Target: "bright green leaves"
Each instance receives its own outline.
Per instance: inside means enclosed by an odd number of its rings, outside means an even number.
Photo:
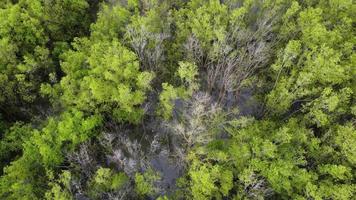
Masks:
[[[340,19],[344,27],[343,31],[339,30],[339,25],[334,26],[330,26],[331,20],[327,11],[330,6],[322,3],[318,4],[314,7],[303,8],[294,1],[284,17],[285,22],[284,26],[290,26],[297,31],[282,51],[276,61],[272,66],[273,71],[274,87],[267,96],[267,105],[275,115],[285,113],[293,107],[301,107],[302,112],[305,113],[308,119],[319,127],[329,126],[336,121],[342,116],[348,115],[353,93],[351,89],[352,65],[352,56],[344,49],[350,42],[350,37],[349,32],[352,28],[344,21]],[[337,12],[345,12],[345,7],[339,7]],[[346,12],[341,18],[346,18],[350,17]]]
[[[277,65],[274,65],[272,66],[274,70],[282,70],[283,67],[285,67],[290,70],[291,66],[292,68],[294,64],[297,64],[297,59],[302,50],[300,41],[296,40],[290,40],[284,50],[283,55],[280,56],[282,60],[282,66],[280,66],[277,68],[276,69]]]
[[[343,126],[338,126],[335,132],[334,141],[338,148],[340,148],[340,151],[343,157],[349,162],[351,166],[356,164],[356,144],[355,146],[356,140],[356,130],[353,124],[349,123]]]
[[[282,18],[283,20],[283,24],[281,28],[280,33],[283,38],[287,38],[290,36],[291,32],[296,32],[296,24],[294,20],[294,19],[299,12],[298,12],[301,8],[301,7],[298,2],[299,1],[292,1],[290,7],[287,9]]]
[[[332,178],[340,180],[344,180],[351,179],[352,175],[351,173],[351,169],[347,167],[340,165],[334,165],[326,164],[328,165],[319,166],[319,172],[322,174],[327,174],[331,176]]]
[[[296,195],[303,195],[304,187],[309,182],[314,185],[315,177],[313,173],[309,174],[303,167],[297,167],[306,165],[304,155],[305,151],[303,146],[308,145],[308,138],[312,137],[310,131],[306,129],[296,120],[290,120],[286,125],[279,128],[276,124],[270,121],[256,121],[242,129],[229,126],[226,130],[232,135],[232,138],[221,145],[207,145],[207,152],[216,152],[200,155],[204,159],[199,162],[194,161],[190,170],[194,169],[194,166],[200,166],[202,171],[206,171],[202,174],[197,175],[195,184],[193,176],[192,178],[192,194],[196,193],[205,195],[197,198],[204,199],[212,197],[205,197],[208,189],[210,196],[220,185],[223,196],[228,197],[231,195],[228,191],[232,188],[232,181],[234,177],[239,178],[239,182],[234,185],[238,188],[251,188],[251,194],[264,196],[263,192],[270,187],[278,194],[285,197],[296,197]],[[214,169],[216,166],[212,167],[210,172],[205,170],[210,160],[215,160],[218,150],[223,154],[227,154],[224,159],[217,160],[221,167]],[[214,174],[224,174],[221,182],[226,184],[218,184],[212,176]],[[252,189],[257,184],[261,185],[260,191]],[[211,182],[202,184],[197,181],[205,181]],[[268,181],[269,185],[264,184],[264,181]],[[235,195],[243,196],[242,192]],[[218,169],[218,173],[213,172]]]
[[[48,50],[43,47],[48,40],[41,25],[40,20],[32,16],[30,12],[21,7],[25,5],[16,4],[4,9],[0,9],[0,36],[1,40],[0,45],[0,68],[1,72],[0,77],[1,86],[0,93],[0,103],[3,104],[5,103],[12,106],[21,104],[19,102],[29,103],[33,103],[36,98],[38,98],[38,88],[40,84],[45,78],[38,76],[38,70],[43,70],[42,74],[52,70],[51,64],[48,58],[49,53]]]
[[[213,54],[219,42],[223,42],[225,40],[225,36],[229,19],[227,6],[223,4],[216,0],[210,0],[207,2],[195,1],[191,1],[188,5],[188,9],[184,9],[180,10],[177,14],[178,38],[182,42],[189,39],[189,37],[195,37],[199,42],[199,44],[204,52],[212,52],[209,54]]]
[[[192,189],[192,195],[193,195],[195,199],[200,199],[198,200],[209,198],[211,198],[212,194],[216,189],[215,184],[214,186],[214,181],[211,176],[210,173],[206,167],[207,166],[202,166],[196,171],[190,171],[190,176],[192,179],[192,186],[191,191]]]
[[[45,196],[47,200],[73,200],[72,195],[70,192],[70,184],[72,176],[70,172],[68,171],[63,171],[60,175],[58,179],[51,182],[48,184],[52,187],[51,188],[50,190],[46,192]],[[52,179],[54,178],[52,177],[51,177]]]
[[[261,172],[275,192],[280,195],[280,197],[288,198],[289,197],[295,198],[302,197],[313,197],[311,193],[305,192],[309,186],[313,188],[317,187],[317,183],[316,181],[317,177],[315,173],[302,168],[297,167],[297,164],[291,160],[279,159],[281,160],[275,160],[270,162],[262,168],[260,168]]]
[[[5,9],[0,9],[0,35],[4,38],[10,38],[11,42],[15,45],[22,54],[28,53],[38,45],[42,45],[46,43],[48,39],[44,33],[44,29],[41,25],[41,22],[27,10],[22,8],[26,5],[20,4],[13,5]]]
[[[31,106],[43,105],[48,100],[40,96],[40,85],[46,83],[56,83],[56,74],[60,74],[58,59],[58,50],[59,44],[65,44],[73,39],[73,37],[82,35],[86,33],[89,27],[89,3],[85,0],[62,0],[58,1],[38,0],[21,0],[15,1],[0,9],[0,71],[0,81],[1,85],[0,92],[0,106],[11,107],[9,115],[31,118],[35,109]],[[28,112],[24,112],[25,108]]]
[[[91,181],[90,186],[91,190],[89,192],[90,196],[94,198],[98,199],[102,193],[106,192],[119,190],[123,185],[127,183],[128,179],[128,178],[123,172],[117,173],[112,170],[108,168],[99,168],[96,172]]]
[[[80,143],[86,140],[90,137],[94,136],[94,129],[101,124],[101,118],[98,116],[93,116],[85,118],[82,112],[77,111],[73,111],[64,113],[61,117],[59,122],[52,118],[49,119],[47,124],[41,131],[37,130],[32,131],[33,136],[27,141],[28,145],[34,145],[37,149],[39,154],[41,155],[43,164],[47,167],[51,167],[55,166],[59,164],[63,161],[62,150],[63,149],[67,148],[72,151],[74,147]]]
[[[193,92],[199,89],[198,80],[197,81],[198,71],[197,67],[195,64],[187,62],[179,62],[179,67],[177,71],[178,76],[182,81],[184,84],[188,89],[187,93],[191,96]]]
[[[87,117],[81,112],[73,109],[62,114],[59,119],[50,118],[45,126],[40,130],[32,130],[29,137],[23,144],[23,155],[17,160],[11,163],[11,165],[5,168],[4,175],[0,180],[0,197],[7,199],[19,199],[21,195],[26,199],[35,199],[39,196],[42,196],[46,187],[48,179],[47,178],[53,179],[45,174],[46,171],[50,171],[55,169],[63,162],[65,154],[74,150],[75,146],[82,142],[90,137],[95,136],[96,130],[101,124],[101,117],[96,115]],[[67,198],[67,194],[62,194],[55,182],[50,184],[53,187],[51,192],[47,195],[64,198],[63,195]]]
[[[112,170],[108,168],[99,168],[96,173],[94,177],[93,182],[98,187],[103,187],[101,188],[105,190],[108,189],[116,189],[123,185],[123,183],[125,183],[127,178],[123,174],[119,173],[120,174],[114,174]]]
[[[2,168],[7,164],[13,159],[13,155],[21,152],[23,147],[22,146],[23,143],[30,138],[32,131],[31,125],[27,124],[20,123],[16,123],[13,125],[7,130],[6,131],[4,127],[0,127],[0,128],[4,130],[4,133],[1,133],[0,150],[0,167]]]
[[[19,95],[24,102],[31,103],[35,102],[35,100],[39,98],[38,90],[41,82],[45,81],[46,77],[42,77],[37,75],[40,73],[48,74],[54,71],[53,64],[50,59],[49,56],[50,53],[48,49],[37,46],[34,50],[33,54],[24,55],[23,59],[24,59],[22,63],[16,66],[17,70],[17,74],[15,76],[16,89],[15,90]]]
[[[51,167],[55,166],[59,164],[63,161],[63,158],[61,154],[61,143],[57,144],[56,141],[56,135],[54,135],[56,132],[56,125],[54,120],[50,119],[48,124],[41,132],[36,130],[34,131],[33,136],[31,139],[31,143],[27,144],[30,145],[34,145],[37,149],[41,157],[39,159],[43,162],[45,166]]]
[[[120,6],[111,7],[104,5],[99,13],[97,22],[91,26],[92,32],[90,37],[77,39],[73,44],[74,50],[70,50],[61,55],[62,61],[61,66],[66,75],[60,82],[60,86],[56,85],[52,89],[45,85],[43,87],[43,92],[55,97],[62,93],[61,98],[62,103],[68,108],[73,107],[88,112],[92,111],[109,114],[114,117],[117,121],[128,121],[133,123],[137,123],[143,115],[143,110],[139,107],[146,99],[145,93],[150,89],[150,82],[154,77],[153,73],[140,71],[139,62],[137,56],[131,51],[120,43],[117,39],[123,35],[124,27],[129,19],[129,11]]]
[[[167,83],[163,83],[162,86],[163,89],[159,97],[160,105],[158,112],[158,114],[162,116],[166,120],[171,118],[174,107],[174,101],[178,99],[185,99],[192,96],[193,92],[197,90],[199,87],[197,79],[198,70],[196,65],[192,63],[186,62],[179,62],[179,67],[177,71],[177,75],[180,79],[183,85],[178,87],[175,87]]]
[[[4,168],[4,175],[1,176],[0,181],[0,198],[3,199],[15,200],[20,199],[28,200],[33,199],[38,199],[39,196],[43,195],[45,188],[45,184],[47,180],[45,170],[41,164],[39,164],[38,159],[39,154],[34,147],[25,143],[24,148],[24,152],[22,156],[17,160],[13,162],[8,166]]]
[[[140,106],[145,100],[145,94],[150,88],[150,82],[154,77],[153,73],[140,71],[139,62],[136,55],[117,40],[119,36],[123,36],[130,12],[120,7],[111,8],[104,6],[96,24],[91,27],[92,31],[91,37],[75,39],[71,51],[68,43],[76,37],[88,34],[91,15],[95,11],[96,3],[84,0],[62,0],[58,1],[26,0],[22,0],[12,3],[0,4],[0,84],[0,101],[2,112],[6,110],[6,118],[13,120],[23,119],[15,117],[12,112],[18,111],[31,113],[26,110],[36,106],[43,116],[34,119],[33,128],[29,125],[21,127],[16,126],[1,136],[1,160],[5,158],[11,161],[10,154],[22,154],[5,169],[0,181],[0,199],[59,199],[71,199],[70,186],[71,173],[65,172],[58,177],[60,169],[67,154],[72,152],[79,144],[88,140],[98,133],[97,129],[102,123],[101,113],[108,114],[120,121],[138,122],[144,113]],[[97,188],[105,190],[118,190],[128,178],[123,173],[116,174],[110,171],[101,174],[102,179],[107,179],[111,186],[100,182]],[[40,86],[42,94],[50,95],[55,106],[54,109],[48,109],[47,100],[39,95]],[[42,118],[60,112],[59,116],[53,116],[46,119],[45,124],[41,123]],[[131,0],[129,7],[137,6]]]
[[[319,127],[323,126],[330,125],[331,122],[336,120],[337,118],[350,111],[348,105],[351,99],[352,92],[350,88],[344,88],[338,92],[334,92],[331,88],[325,88],[322,92],[320,97],[311,102],[305,104],[304,111],[309,109],[309,113],[305,116],[314,122]]]
[[[144,72],[137,74],[136,83],[137,87],[143,89],[151,89],[151,85],[150,84],[153,79],[154,77],[155,79],[155,74],[154,74],[150,72],[144,71]]]
[[[198,160],[193,160],[192,166],[190,168],[188,174],[191,180],[190,185],[190,189],[193,197],[200,200],[205,199],[210,199],[215,198],[220,199],[224,196],[228,196],[229,192],[233,187],[233,174],[231,170],[225,169],[221,166],[217,165],[213,165],[203,164],[196,161]]]
[[[349,184],[345,184],[333,185],[329,183],[331,182],[327,182],[323,184],[322,184],[320,188],[320,192],[319,195],[315,195],[316,200],[317,198],[321,199],[327,197],[333,198],[334,199],[347,200],[352,199],[355,194],[355,192],[354,192],[356,188],[354,185]]]
[[[98,14],[98,18],[96,22],[97,23],[92,24],[91,27],[92,32],[92,36],[94,39],[105,40],[110,40],[115,38],[122,37],[125,30],[125,26],[128,22],[130,18],[130,13],[128,10],[121,6],[117,5],[118,6],[108,7],[110,6],[104,4],[101,8],[100,12]]]
[[[163,83],[162,85],[162,89],[163,89],[159,97],[160,103],[160,110],[158,110],[158,113],[165,119],[169,119],[172,117],[172,113],[174,108],[174,101],[184,94],[184,91],[180,88],[176,88],[171,85],[167,83]]]
[[[89,5],[87,1],[83,0],[62,0],[58,1],[28,0],[21,0],[16,4],[12,5],[7,8],[0,11],[0,20],[1,22],[0,35],[4,37],[10,37],[13,43],[20,47],[20,52],[25,53],[31,52],[31,49],[38,45],[41,46],[45,44],[50,39],[53,41],[69,41],[74,37],[85,33],[86,30],[89,25],[89,18],[88,11]]]
[[[219,184],[220,186],[220,191],[222,194],[222,196],[228,196],[228,195],[230,191],[233,187],[234,186],[233,179],[233,172],[229,170],[225,170],[221,168],[222,169],[218,169],[218,176],[217,174]]]
[[[191,165],[188,174],[191,180],[190,191],[195,199],[212,199],[219,189],[225,198],[233,196],[241,198],[257,196],[266,197],[268,191],[273,191],[275,197],[282,198],[309,198],[322,199],[327,198],[348,199],[352,196],[355,186],[351,183],[353,179],[352,168],[354,160],[353,149],[350,144],[354,142],[355,131],[351,124],[334,129],[322,139],[317,138],[312,131],[306,127],[302,119],[291,119],[286,123],[276,123],[272,121],[252,121],[241,127],[237,119],[224,129],[233,137],[225,141],[213,141],[207,145],[196,149],[190,160]],[[232,187],[236,188],[236,195],[228,192]],[[213,174],[224,174],[222,179],[216,178]],[[231,180],[237,180],[233,185]]]
[[[135,177],[136,191],[140,196],[153,195],[157,190],[154,185],[156,181],[160,179],[160,178],[159,174],[151,169],[148,169],[148,170],[141,174],[136,172]]]
[[[313,83],[330,84],[332,85],[336,84],[340,84],[345,81],[346,81],[350,78],[349,71],[349,66],[345,65],[344,66],[340,65],[341,59],[340,61],[341,56],[338,52],[328,47],[322,46],[321,45],[320,49],[314,52],[312,51],[306,54],[306,60],[303,72],[301,72],[299,79],[302,79],[303,74],[305,76],[317,74],[320,76],[314,76],[309,80],[305,81],[307,84]],[[297,84],[301,85],[304,80],[300,81],[301,83],[297,80]]]
[[[101,5],[96,17],[98,0],[26,0],[0,2],[0,109],[6,123],[25,118],[32,122],[26,125],[19,122],[1,134],[0,151],[1,165],[8,165],[0,179],[0,199],[46,199],[68,200],[81,193],[93,199],[124,198],[155,198],[161,193],[163,199],[176,195],[181,199],[351,199],[355,194],[356,135],[354,118],[356,114],[355,97],[354,10],[352,0],[331,1],[311,0],[266,0],[262,1],[240,0],[118,1]],[[179,159],[187,161],[186,174],[177,185],[179,191],[162,187],[167,177],[161,177],[148,166],[151,154],[141,142],[127,143],[124,136],[105,134],[105,141],[96,135],[102,132],[137,130],[140,121],[157,132],[162,130],[159,124],[169,125],[167,139],[153,138],[161,145],[170,145],[169,153],[179,153]],[[266,104],[260,113],[252,112],[258,120],[235,111],[235,106],[256,93]],[[159,117],[142,118],[151,105],[156,106]],[[120,169],[134,168],[130,175],[107,168],[113,163]],[[53,106],[49,106],[45,95],[49,95]],[[141,174],[134,170],[149,168]],[[96,18],[96,23],[89,26],[90,20]],[[107,155],[107,150],[113,150],[113,155]],[[127,153],[134,155],[127,159]]]
[[[120,188],[128,181],[128,177],[122,172],[118,173],[113,175],[115,176],[112,176],[111,184],[110,188],[115,190],[116,189]]]
[[[99,41],[91,44],[84,39],[74,46],[79,45],[77,51],[70,51],[64,54],[64,60],[62,65],[67,75],[61,82],[63,93],[62,99],[66,106],[75,106],[82,110],[87,111],[96,109],[100,112],[105,112],[113,114],[119,121],[123,120],[127,121],[136,122],[140,119],[142,112],[139,106],[145,99],[145,93],[150,88],[149,83],[153,77],[153,73],[144,72],[140,72],[136,55],[120,44],[117,40],[107,41]]]
[[[101,117],[96,115],[85,117],[83,113],[76,110],[63,113],[59,121],[57,121],[54,119],[49,119],[47,126],[40,131],[35,130],[31,139],[32,144],[36,146],[43,160],[44,166],[55,166],[59,164],[63,161],[62,153],[62,149],[66,149],[71,150],[77,145],[85,141],[91,137],[95,136],[95,128],[101,125]]]
[[[72,110],[74,111],[62,113],[61,120],[58,124],[58,137],[57,139],[61,142],[70,141],[73,146],[75,146],[87,140],[91,137],[95,136],[95,128],[101,125],[102,121],[102,117],[98,115],[94,115],[87,117],[84,116],[84,113],[76,110]]]
[[[299,27],[300,26],[302,33],[302,40],[305,41],[308,46],[320,45],[321,44],[327,41],[328,32],[327,31],[325,26],[321,23],[322,19],[322,10],[319,8],[308,8],[304,10],[299,14],[298,23]]]
[[[207,3],[203,3],[200,7],[194,7],[194,0],[190,5],[193,9],[188,11],[187,16],[190,20],[178,26],[186,26],[191,32],[202,44],[203,49],[208,50],[211,46],[211,41],[215,40],[219,41],[223,41],[225,36],[225,32],[228,20],[227,13],[228,12],[226,6],[222,4],[216,0],[211,0]]]
[[[6,37],[0,39],[0,55],[1,56],[0,63],[0,70],[2,70],[6,69],[8,65],[12,64],[16,64],[16,52],[18,51],[17,48],[18,48],[15,44],[11,43],[11,42],[10,38]]]

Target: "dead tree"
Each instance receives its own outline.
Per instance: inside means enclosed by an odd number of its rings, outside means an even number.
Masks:
[[[168,38],[169,34],[163,32],[159,33],[150,32],[146,26],[143,24],[138,27],[128,26],[127,29],[126,37],[129,43],[137,55],[139,59],[141,66],[143,70],[156,71],[160,67],[162,62],[163,62],[164,56],[163,57],[164,49],[163,44],[164,40]]]
[[[228,93],[233,92],[237,94],[243,85],[243,82],[250,77],[260,69],[264,67],[268,64],[271,57],[271,49],[274,44],[273,30],[277,17],[274,11],[265,11],[264,15],[258,18],[253,26],[243,27],[236,25],[229,26],[223,41],[212,41],[212,50],[204,51],[201,46],[200,41],[192,34],[187,40],[185,46],[188,58],[193,59],[199,66],[203,75],[202,80],[205,80],[207,87],[205,88],[207,92],[216,98],[218,103],[223,103]]]

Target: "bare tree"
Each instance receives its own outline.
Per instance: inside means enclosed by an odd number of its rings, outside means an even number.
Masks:
[[[184,147],[183,149],[187,150],[195,144],[205,144],[212,140],[214,132],[210,131],[211,124],[215,116],[218,115],[220,109],[217,105],[213,103],[210,97],[211,96],[206,93],[199,92],[194,94],[190,100],[184,101],[182,107],[177,107],[175,112],[179,112],[179,115],[176,116],[174,120],[167,122],[164,124],[170,131],[173,135],[177,136],[182,141],[181,143]],[[185,153],[181,153],[183,158]]]
[[[227,93],[234,92],[237,94],[243,85],[243,82],[259,70],[267,65],[271,56],[271,49],[274,43],[273,30],[277,17],[274,11],[264,11],[263,16],[258,18],[254,25],[250,27],[244,27],[232,24],[228,29],[228,30],[223,41],[213,41],[212,47],[208,51],[204,51],[201,46],[200,41],[192,34],[187,40],[185,46],[188,58],[193,59],[200,67],[203,76],[202,80],[205,80],[207,84],[206,91],[217,98],[217,102],[221,103],[225,100]]]
[[[164,49],[163,44],[164,40],[168,38],[169,34],[163,32],[159,33],[150,32],[147,27],[143,23],[139,27],[133,26],[128,26],[127,29],[126,37],[129,43],[135,52],[138,56],[141,65],[144,70],[156,71],[161,65],[164,58],[163,54]]]

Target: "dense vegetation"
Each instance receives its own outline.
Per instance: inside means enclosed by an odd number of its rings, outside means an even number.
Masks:
[[[108,0],[1,0],[0,5],[0,138],[0,199],[12,200],[49,199],[59,200],[82,199],[288,199],[328,199],[343,200],[354,199],[356,195],[356,92],[355,16],[356,7],[352,0]]]

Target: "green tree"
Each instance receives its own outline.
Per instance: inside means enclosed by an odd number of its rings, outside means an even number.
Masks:
[[[39,84],[45,80],[45,77],[39,76],[39,72],[41,71],[45,74],[54,70],[50,60],[48,60],[49,51],[44,46],[48,40],[43,27],[42,28],[40,20],[34,17],[29,10],[23,8],[25,6],[19,3],[18,4],[12,5],[0,10],[0,34],[1,38],[0,45],[0,53],[1,57],[0,62],[0,79],[1,83],[0,94],[0,102],[2,107],[11,107],[4,113],[7,118],[13,117],[12,114],[18,112],[18,106],[24,107],[24,104],[29,103],[33,103],[38,97],[38,90]]]
[[[96,22],[91,25],[91,35],[93,39],[98,40],[111,40],[117,38],[122,38],[124,34],[125,28],[125,27],[129,22],[131,16],[129,10],[122,6],[121,5],[111,6],[104,4],[103,4],[100,11],[99,10]]]
[[[284,29],[288,30],[295,31],[295,37],[290,39],[285,48],[281,50],[277,60],[272,66],[273,77],[275,81],[273,89],[267,96],[267,104],[274,113],[279,114],[289,111],[293,105],[302,104],[299,108],[311,122],[321,127],[330,125],[341,117],[351,113],[352,98],[354,91],[352,78],[355,74],[351,67],[354,63],[353,55],[350,51],[350,45],[353,39],[351,35],[352,27],[350,23],[351,17],[347,1],[341,1],[334,5],[330,2],[326,3],[319,2],[316,7],[308,7],[302,10],[296,1],[295,1],[287,14],[294,13],[294,17],[289,16],[284,19],[286,20]],[[328,26],[331,22],[340,16],[340,23],[333,26]],[[334,17],[332,19],[328,11],[332,12]],[[330,10],[330,6],[336,8]],[[294,26],[290,27],[291,22]]]
[[[42,84],[42,92],[56,98],[60,95],[61,103],[67,108],[75,107],[80,110],[90,112],[99,112],[108,114],[113,117],[118,121],[128,121],[136,123],[142,118],[143,110],[139,107],[145,100],[146,96],[145,94],[150,88],[150,82],[153,78],[154,74],[150,72],[142,72],[136,55],[126,47],[118,40],[123,33],[124,27],[128,20],[130,12],[120,5],[111,7],[104,5],[99,13],[97,22],[91,25],[91,37],[77,38],[73,44],[73,50],[68,50],[61,55],[61,68],[65,75],[58,84],[53,85],[47,84]]]
[[[14,124],[9,128],[9,129],[5,131],[1,137],[0,146],[0,168],[2,169],[14,159],[21,153],[23,148],[22,144],[27,140],[30,138],[32,132],[32,128],[30,124],[24,124],[19,122]]]
[[[228,141],[218,140],[212,142],[205,147],[197,149],[191,157],[191,164],[189,173],[192,195],[197,198],[210,199],[217,191],[222,190],[222,195],[226,197],[250,198],[258,196],[264,198],[270,195],[281,199],[296,198],[308,198],[323,199],[327,198],[350,199],[354,194],[355,186],[352,182],[353,176],[351,172],[353,164],[348,161],[349,157],[344,154],[338,147],[333,147],[316,136],[313,131],[305,127],[305,122],[295,119],[290,119],[287,123],[281,124],[271,121],[251,121],[243,126],[234,124],[224,127],[231,136]],[[226,186],[219,182],[213,177],[221,175]],[[232,178],[237,180],[232,186]],[[229,192],[234,187],[234,193]],[[213,172],[219,168],[219,172]],[[228,173],[223,170],[232,171]],[[352,142],[352,138],[347,140]]]
[[[51,199],[64,200],[77,198],[78,191],[93,199],[123,198],[194,199],[331,199],[349,200],[356,196],[355,174],[356,154],[356,107],[354,14],[355,6],[351,0],[177,0],[172,1],[150,0],[105,1],[97,0],[0,0],[0,167],[0,199]],[[153,169],[156,150],[169,153],[169,159],[178,160],[185,174],[177,180],[176,188],[163,188],[167,179]],[[245,116],[236,105],[241,105],[243,110],[258,110],[250,116]],[[251,109],[244,98],[250,98],[260,102]],[[143,129],[139,139],[135,134],[114,134],[122,131],[130,133]],[[158,117],[149,114],[144,118],[145,111],[157,110]],[[112,164],[131,173],[127,174],[113,169]],[[148,169],[141,173],[134,169]]]
[[[60,98],[64,105],[69,108],[73,106],[84,111],[96,111],[110,114],[115,117],[118,121],[125,121],[138,122],[144,111],[139,107],[145,100],[145,92],[151,88],[149,84],[153,77],[152,73],[140,71],[136,55],[121,44],[117,40],[92,42],[84,38],[79,40],[75,44],[75,50],[71,50],[63,54],[62,70],[67,74],[60,82],[60,88],[62,95]]]
[[[68,1],[68,0],[55,1],[47,0],[21,0],[17,1],[7,1],[6,5],[0,8],[0,77],[0,106],[10,108],[3,112],[5,118],[12,120],[19,117],[22,119],[26,117],[29,118],[34,114],[36,105],[42,105],[47,101],[40,96],[40,87],[42,83],[51,83],[56,82],[57,76],[61,74],[59,69],[58,56],[67,42],[69,42],[76,36],[80,36],[86,34],[89,29],[90,18],[89,9],[96,5],[91,5],[85,0]]]
[[[70,191],[71,173],[68,171],[63,171],[58,179],[59,180],[52,180],[54,181],[49,183],[49,184],[51,187],[51,189],[45,193],[45,196],[47,200],[71,200],[74,198],[73,197]]]
[[[95,197],[93,198],[99,199],[100,195],[103,193],[112,191],[116,191],[120,189],[122,187],[128,182],[128,178],[125,173],[122,172],[116,173],[112,170],[108,168],[99,168],[92,179],[90,184],[90,188],[91,188],[89,192],[90,196]]]
[[[142,173],[136,173],[135,176],[136,191],[140,196],[153,195],[157,192],[159,188],[156,188],[154,184],[155,184],[156,181],[160,179],[160,178],[159,174],[152,169],[148,169],[148,170],[141,174]]]
[[[167,120],[171,118],[174,107],[175,100],[182,99],[186,99],[192,96],[193,92],[199,89],[197,77],[198,74],[196,65],[188,62],[179,62],[179,66],[177,71],[177,75],[181,82],[181,86],[177,87],[172,86],[168,83],[162,83],[162,91],[159,96],[159,100],[160,104],[159,105],[158,114]]]
[[[6,199],[41,199],[44,195],[47,188],[51,180],[53,180],[53,175],[50,176],[46,173],[54,170],[58,170],[60,165],[63,161],[65,152],[69,153],[74,150],[75,146],[91,137],[95,136],[96,130],[95,130],[101,123],[101,117],[97,115],[87,117],[81,112],[74,110],[62,114],[59,119],[49,118],[47,124],[40,130],[34,129],[30,135],[23,144],[23,155],[13,162],[8,166],[4,168],[4,174],[0,179],[0,197]]]

